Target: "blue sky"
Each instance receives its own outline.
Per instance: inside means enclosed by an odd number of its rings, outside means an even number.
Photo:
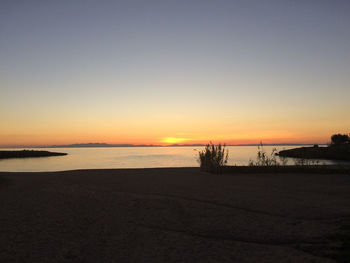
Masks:
[[[0,118],[1,122],[0,145],[61,143],[97,140],[111,142],[160,142],[162,138],[179,136],[193,141],[220,140],[235,143],[264,139],[272,141],[324,141],[334,132],[348,132],[350,125],[349,117],[350,77],[350,1],[221,1],[0,1]]]

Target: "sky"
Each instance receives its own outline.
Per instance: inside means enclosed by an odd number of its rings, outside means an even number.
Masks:
[[[350,133],[350,1],[297,0],[255,1],[214,0],[210,1],[174,0],[109,1],[73,0],[48,1],[40,0],[1,0],[0,5],[0,146],[43,145],[99,142],[112,143],[155,144],[220,142],[229,144],[264,143],[327,143],[333,133]]]

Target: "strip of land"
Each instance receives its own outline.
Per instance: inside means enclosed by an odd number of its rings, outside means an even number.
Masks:
[[[350,144],[346,143],[347,144],[331,145],[327,147],[319,147],[316,145],[313,147],[303,147],[285,150],[280,151],[278,154],[279,156],[284,157],[300,158],[309,159],[313,159],[336,160],[341,160],[350,161]]]
[[[20,158],[24,158],[43,157],[58,156],[62,156],[67,155],[67,153],[53,152],[47,151],[27,150],[21,150],[19,151],[0,151],[0,159]]]
[[[216,175],[202,172],[197,168],[167,168],[163,169],[86,170],[36,173],[0,173],[0,257],[3,262],[222,262],[331,262],[342,261],[342,241],[336,238],[342,235],[342,228],[350,222],[350,178],[349,174],[285,173],[235,173]]]

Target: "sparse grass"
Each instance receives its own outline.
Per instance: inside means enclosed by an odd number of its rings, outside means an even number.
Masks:
[[[313,173],[328,174],[333,173],[350,175],[350,165],[327,165],[317,160],[302,158],[294,158],[294,165],[287,165],[289,158],[281,156],[276,156],[277,149],[274,147],[269,155],[264,148],[262,143],[258,146],[258,150],[256,160],[250,160],[248,166],[240,166],[236,165],[232,166],[227,166],[228,156],[228,152],[225,147],[225,145],[215,145],[210,142],[203,151],[199,151],[199,157],[198,161],[200,164],[201,170],[217,174],[224,173]]]
[[[318,165],[321,163],[317,160],[315,160],[303,158],[298,158],[294,159],[294,164],[297,166],[313,166]]]
[[[198,162],[199,160],[201,170],[213,173],[219,174],[222,172],[222,168],[227,164],[228,160],[228,150],[227,150],[225,145],[220,145],[222,144],[215,145],[211,142],[207,144],[204,150],[199,152],[199,157]]]
[[[269,154],[267,154],[263,146],[262,141],[258,147],[258,149],[257,156],[255,162],[254,160],[250,160],[249,162],[249,166],[268,166],[266,167],[274,166],[278,166],[280,165],[276,158],[276,154],[277,150],[276,148],[273,148],[271,153]],[[283,163],[286,164],[287,160],[285,159],[284,158]]]
[[[258,150],[256,160],[250,160],[249,162],[249,166],[266,167],[286,166],[288,162],[288,158],[283,156],[279,156],[279,161],[276,156],[277,152],[277,148],[273,148],[270,154],[267,153],[264,148],[262,143],[262,141],[258,147]],[[306,158],[296,158],[293,160],[295,166],[309,167],[321,165],[319,160],[308,159]]]

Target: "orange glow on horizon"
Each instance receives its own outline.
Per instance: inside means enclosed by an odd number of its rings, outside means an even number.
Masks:
[[[167,138],[163,138],[160,142],[166,144],[175,144],[187,142],[192,140],[191,139],[183,138],[169,137],[165,137]]]
[[[294,125],[294,121],[285,125],[279,124],[277,125],[271,121],[261,122],[248,120],[239,122],[226,122],[225,120],[213,119],[208,122],[202,122],[198,120],[186,119],[179,120],[175,119],[151,120],[139,122],[120,123],[104,121],[99,122],[87,119],[82,122],[75,122],[67,118],[66,120],[58,123],[49,123],[43,122],[35,125],[17,125],[9,123],[4,129],[0,131],[0,147],[23,147],[80,144],[87,143],[125,144],[144,145],[160,145],[165,146],[173,144],[185,145],[188,144],[206,144],[211,141],[216,144],[223,143],[227,145],[250,144],[258,144],[262,142],[266,144],[298,143],[309,144],[321,144],[328,143],[332,134],[337,133],[347,133],[348,123],[343,123],[339,124],[342,128],[334,129],[334,125],[326,124],[328,125],[314,123],[312,127],[299,121],[298,125]]]
[[[221,143],[228,145],[251,144],[258,144],[261,142],[264,144],[277,144],[290,143],[313,144],[317,143],[320,144],[329,143],[331,134],[322,136],[303,136],[291,134],[266,134],[261,133],[261,137],[251,133],[252,134],[222,135],[208,135],[206,136],[194,135],[190,138],[178,137],[161,137],[157,139],[152,136],[122,136],[118,137],[112,136],[68,136],[70,135],[62,136],[51,135],[41,136],[0,136],[0,147],[23,147],[40,146],[63,145],[93,143],[122,144],[147,145],[160,145],[165,146],[173,144],[185,145],[188,144],[208,144],[210,141],[216,144]]]

